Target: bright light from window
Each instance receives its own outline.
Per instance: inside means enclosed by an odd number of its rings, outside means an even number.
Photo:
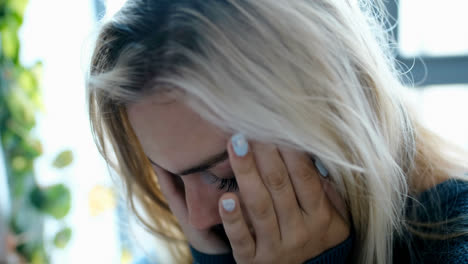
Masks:
[[[104,17],[106,20],[112,17],[115,13],[119,11],[120,9],[124,4],[127,0],[106,0],[105,3],[106,9],[106,13]]]
[[[400,11],[399,16],[400,20],[399,29],[400,51],[403,56],[419,56],[423,55],[434,56],[444,56],[468,54],[468,16],[466,15],[468,8],[468,1],[464,0],[447,0],[443,1],[437,0],[400,0]]]

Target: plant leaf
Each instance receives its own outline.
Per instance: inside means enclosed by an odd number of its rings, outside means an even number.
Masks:
[[[72,163],[73,159],[73,154],[71,150],[67,150],[63,151],[59,154],[57,156],[53,162],[52,166],[53,165],[56,168],[60,169],[66,167]]]
[[[64,228],[57,233],[54,238],[54,244],[57,248],[61,248],[61,249],[65,248],[71,238],[72,232],[71,228],[67,227],[65,228]]]
[[[39,210],[52,216],[56,218],[56,219],[60,219],[67,215],[70,209],[71,205],[71,195],[69,189],[65,185],[61,184],[58,184],[44,188],[37,187],[32,190],[29,197],[32,204],[35,207]]]
[[[48,262],[47,254],[46,253],[43,247],[38,247],[33,250],[31,258],[31,264],[47,264]]]
[[[19,49],[19,45],[20,45],[16,30],[13,27],[9,26],[8,27],[4,27],[1,31],[1,37],[2,35],[1,42],[2,40],[1,46],[3,54],[7,57],[13,60],[16,60],[18,53]]]
[[[23,17],[24,13],[25,10],[28,3],[28,0],[12,0],[8,1],[9,8],[11,9],[15,12],[17,16],[22,17]]]

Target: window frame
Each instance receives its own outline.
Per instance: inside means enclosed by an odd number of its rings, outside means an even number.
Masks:
[[[407,72],[404,81],[407,79],[414,81],[414,86],[440,85],[447,84],[468,84],[468,55],[452,56],[421,56],[409,57],[401,55],[397,47],[394,51],[395,57],[399,64],[402,64],[402,71]],[[394,23],[395,21],[399,21],[399,0],[387,0],[385,4],[390,15],[392,24],[389,28],[391,29],[391,36],[394,38],[395,44],[399,44],[399,23]]]

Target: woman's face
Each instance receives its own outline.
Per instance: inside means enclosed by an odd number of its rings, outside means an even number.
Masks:
[[[181,173],[190,169],[198,167],[207,161],[217,157],[218,163],[208,169],[192,172],[180,177],[183,182],[184,189],[190,224],[196,229],[206,229],[222,223],[218,210],[218,200],[225,191],[218,189],[218,183],[213,183],[213,174],[219,178],[232,178],[232,171],[226,151],[227,140],[229,136],[211,124],[204,120],[181,101],[175,101],[168,103],[161,103],[161,95],[153,95],[127,107],[128,118],[135,133],[138,138],[147,157],[152,161],[154,172],[165,171],[173,175],[175,182]]]

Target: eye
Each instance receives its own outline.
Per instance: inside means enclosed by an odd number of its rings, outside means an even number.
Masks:
[[[227,178],[220,178],[218,177],[214,174],[208,171],[205,171],[201,173],[202,176],[209,180],[210,184],[218,184],[217,188],[220,190],[224,190],[228,192],[234,191],[238,191],[238,186],[237,182],[233,173],[232,173],[231,177]]]

